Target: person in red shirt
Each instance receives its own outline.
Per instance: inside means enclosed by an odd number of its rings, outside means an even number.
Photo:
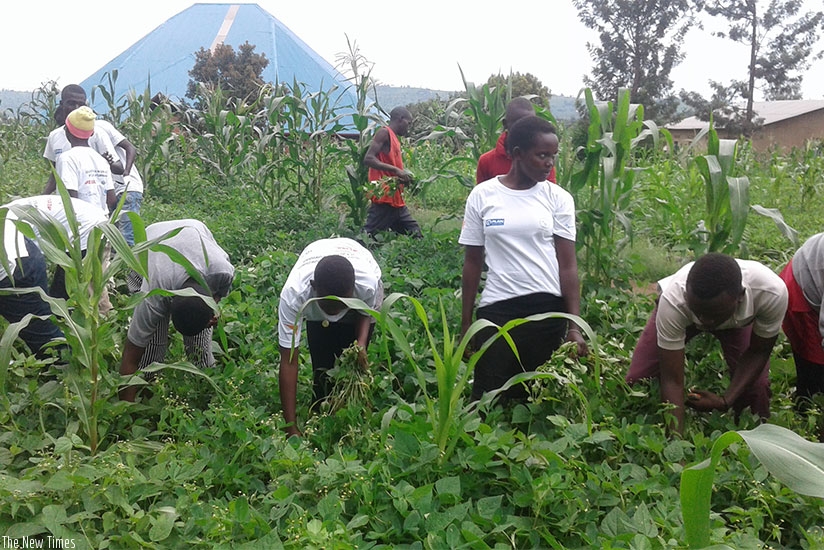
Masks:
[[[507,130],[518,120],[527,116],[536,116],[533,104],[524,97],[515,97],[507,106],[503,121],[504,132],[500,135],[495,148],[482,154],[478,161],[476,172],[476,184],[489,180],[496,176],[508,173],[511,167],[512,161],[506,150]],[[547,179],[552,182],[556,183],[556,173],[554,165]]]
[[[409,212],[403,198],[404,184],[412,182],[412,173],[404,168],[398,136],[407,136],[413,115],[404,107],[397,107],[391,110],[389,124],[377,131],[364,158],[364,164],[369,167],[369,181],[378,186],[382,186],[381,193],[374,193],[370,198],[371,202],[364,230],[372,238],[377,232],[388,229],[401,234],[409,234],[416,238],[422,237],[419,225]]]

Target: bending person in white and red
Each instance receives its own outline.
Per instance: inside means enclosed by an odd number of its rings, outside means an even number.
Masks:
[[[195,364],[204,367],[214,367],[215,360],[211,350],[212,328],[217,322],[216,315],[210,306],[198,296],[162,296],[156,295],[144,299],[135,309],[128,331],[120,369],[120,375],[130,375],[154,362],[163,362],[168,346],[169,320],[183,336],[187,355]],[[177,234],[162,241],[163,245],[170,247],[188,260],[209,286],[205,289],[189,275],[183,266],[175,262],[166,253],[150,251],[148,258],[148,280],[141,280],[141,291],[148,292],[154,289],[174,290],[193,289],[200,295],[209,296],[216,302],[229,294],[234,276],[234,269],[227,254],[216,242],[211,232],[202,222],[191,218],[154,223],[146,228],[147,240],[156,239],[178,228],[182,228]],[[138,386],[128,386],[120,390],[121,400],[134,401]]]
[[[625,381],[630,384],[644,379],[659,378],[661,399],[674,405],[675,431],[683,433],[685,404],[699,411],[726,411],[731,407],[738,413],[748,406],[763,418],[768,418],[770,408],[769,359],[787,309],[788,294],[786,285],[769,267],[754,261],[738,260],[721,253],[708,253],[683,267],[674,274],[659,281],[660,294],[655,307],[636,345]],[[705,390],[694,390],[685,396],[685,344],[702,331],[710,332],[720,342],[731,380],[728,387],[721,395]]]
[[[288,435],[299,435],[296,413],[296,400],[301,322],[306,319],[307,338],[313,369],[314,391],[313,406],[326,397],[331,389],[327,371],[334,367],[336,357],[355,342],[361,347],[359,361],[366,367],[366,351],[374,326],[374,320],[371,316],[347,308],[342,302],[332,299],[307,302],[312,298],[328,296],[359,299],[372,309],[379,309],[384,299],[380,268],[368,250],[353,240],[344,238],[316,240],[304,249],[290,273],[280,294],[278,329],[280,360],[279,382],[281,402]]]
[[[797,375],[796,386],[796,399],[799,410],[808,408],[808,400],[815,395],[824,393],[824,303],[824,233],[819,233],[806,240],[780,274],[788,289],[789,302],[782,326],[792,350]],[[824,440],[824,430],[819,436]]]

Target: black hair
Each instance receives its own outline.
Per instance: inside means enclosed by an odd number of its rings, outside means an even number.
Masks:
[[[81,94],[85,97],[87,96],[86,92],[80,85],[74,84],[69,84],[64,87],[61,92],[61,99],[64,99],[70,94],[80,95]]]
[[[54,115],[54,119],[58,126],[64,125],[67,117],[70,113],[66,108],[64,102],[69,95],[82,95],[85,99],[87,96],[85,90],[80,86],[76,84],[70,84],[62,88],[60,100],[56,108]]]
[[[507,130],[507,152],[511,155],[516,147],[525,150],[529,149],[533,143],[536,135],[543,134],[556,134],[556,129],[551,123],[537,116],[531,115],[518,120]]]
[[[405,117],[411,119],[412,117],[411,112],[405,107],[401,106],[397,106],[390,111],[390,120],[398,120]]]
[[[717,253],[707,253],[697,259],[689,272],[686,283],[688,291],[697,298],[704,300],[715,298],[723,292],[731,296],[738,296],[742,289],[742,275],[740,267],[735,259],[725,254]]]
[[[355,276],[354,269],[350,261],[342,256],[338,255],[329,255],[321,259],[316,266],[313,277],[314,287],[320,297],[329,295],[341,297],[351,296],[355,285]]]
[[[525,97],[516,97],[511,100],[507,106],[506,109],[503,122],[505,127],[509,127],[522,118],[535,115],[535,109],[533,104]]]
[[[177,331],[186,336],[193,336],[201,332],[208,326],[214,315],[213,309],[199,296],[174,296],[171,301],[171,319]],[[209,291],[193,281],[189,280],[184,286],[184,288],[192,288],[203,296],[211,295]]]

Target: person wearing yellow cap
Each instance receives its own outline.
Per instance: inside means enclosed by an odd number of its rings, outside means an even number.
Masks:
[[[65,135],[72,147],[57,158],[56,171],[70,195],[95,205],[107,213],[115,207],[116,199],[112,174],[106,159],[89,146],[89,139],[94,133],[96,115],[88,106],[82,106],[70,112],[65,121]]]
[[[131,221],[124,213],[131,212],[139,214],[143,199],[144,183],[135,163],[137,156],[137,148],[110,122],[100,117],[95,120],[95,132],[90,139],[90,146],[106,158],[108,153],[112,155],[109,159],[114,181],[115,193],[119,202],[125,193],[125,198],[121,207],[121,213],[117,225],[129,245],[134,245],[134,233]],[[69,84],[62,89],[60,102],[54,116],[57,123],[64,126],[67,114],[78,107],[87,105],[87,96],[85,90],[77,84]],[[52,136],[43,155],[53,161],[59,154],[56,148],[58,142],[65,139],[64,135]],[[119,174],[117,165],[110,163],[118,161],[122,164],[123,172]],[[109,149],[112,145],[114,150]]]
[[[54,171],[57,160],[61,154],[71,149],[72,145],[67,138],[65,123],[67,116],[78,107],[86,106],[86,94],[82,87],[72,83],[62,89],[61,99],[55,119],[60,126],[51,132],[48,136],[43,155],[50,163],[51,168],[48,181],[42,194],[52,194],[56,189],[56,184]],[[89,146],[99,153],[108,161],[110,169],[113,175],[123,174],[127,166],[119,155],[113,138],[104,131],[99,131],[92,134],[89,140]],[[97,126],[101,121],[97,119],[94,126]]]

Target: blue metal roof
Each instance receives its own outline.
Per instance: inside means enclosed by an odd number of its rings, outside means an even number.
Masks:
[[[341,96],[339,106],[354,109],[356,98],[344,76],[277,19],[256,4],[213,4],[197,3],[169,19],[80,83],[90,96],[93,87],[99,84],[106,85],[105,74],[117,69],[116,96],[124,94],[130,89],[141,95],[149,85],[152,96],[159,92],[173,99],[184,99],[189,80],[189,72],[194,65],[196,52],[203,48],[208,49],[219,43],[230,45],[236,50],[246,41],[255,46],[255,52],[265,54],[270,63],[262,73],[263,81],[292,84],[294,79],[306,85],[310,92],[330,89],[336,85]],[[108,109],[105,101],[98,92],[91,107],[97,112],[104,112]]]

